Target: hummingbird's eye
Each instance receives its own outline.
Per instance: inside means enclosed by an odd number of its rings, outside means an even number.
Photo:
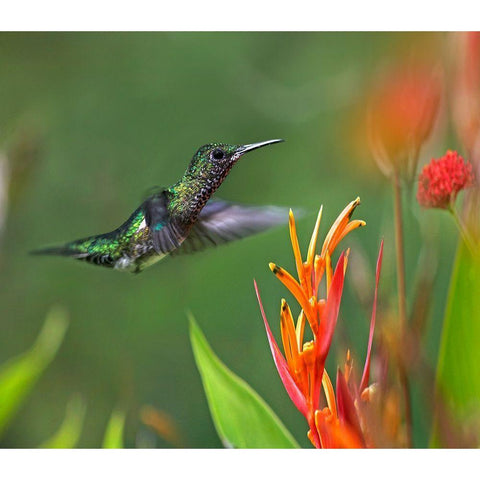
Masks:
[[[212,155],[213,159],[217,160],[221,160],[223,159],[225,155],[224,151],[218,148],[214,150],[213,149]]]

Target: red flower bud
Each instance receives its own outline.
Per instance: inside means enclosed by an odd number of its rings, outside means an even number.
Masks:
[[[401,65],[388,75],[376,89],[371,99],[368,124],[370,144],[378,164],[385,174],[390,175],[393,170],[410,177],[414,172],[419,149],[430,134],[436,118],[442,93],[442,83],[438,72],[422,66],[412,67]],[[410,166],[409,161],[413,162]]]
[[[471,163],[466,161],[455,151],[448,150],[446,154],[439,159],[432,159],[430,163],[425,165],[419,176],[419,181],[417,195],[417,199],[420,205],[427,208],[439,208],[448,209],[454,202],[458,193],[462,190],[471,186],[474,181],[473,169]]]

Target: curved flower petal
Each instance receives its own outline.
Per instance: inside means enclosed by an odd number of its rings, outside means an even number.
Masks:
[[[365,364],[363,373],[360,385],[360,394],[368,386],[370,369],[371,351],[373,340],[376,316],[376,310],[378,290],[379,281],[382,262],[383,252],[383,239],[380,246],[378,257],[377,260],[375,286],[374,299],[371,318],[370,327],[369,339]]]
[[[287,363],[280,350],[270,329],[262,304],[256,281],[254,281],[254,285],[261,312],[265,326],[268,339],[273,358],[278,372],[286,390],[290,398],[300,412],[307,418],[308,413],[306,401],[304,396],[296,384],[289,370]]]
[[[344,278],[345,273],[344,269],[345,255],[343,251],[337,263],[331,284],[327,301],[325,315],[321,320],[320,325],[317,345],[319,346],[321,356],[325,357],[328,353],[337,321],[343,290]]]
[[[321,387],[325,362],[330,347],[338,316],[343,289],[344,279],[344,264],[345,256],[342,252],[335,269],[329,294],[325,308],[325,313],[321,319],[317,337],[315,343],[316,373],[315,371],[313,406],[315,410],[319,408],[319,403]]]

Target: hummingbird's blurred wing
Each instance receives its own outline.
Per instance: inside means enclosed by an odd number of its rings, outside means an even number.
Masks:
[[[268,206],[261,207],[255,206],[248,206],[217,200],[210,200],[202,210],[195,224],[188,235],[179,248],[171,252],[172,255],[188,253],[192,253],[210,247],[219,245],[257,233],[280,224],[288,222],[288,210],[280,207]]]
[[[173,251],[179,247],[185,237],[185,232],[172,222],[167,209],[167,197],[163,191],[153,195],[146,200],[143,205],[146,225],[150,228],[154,248],[158,254],[166,254]]]

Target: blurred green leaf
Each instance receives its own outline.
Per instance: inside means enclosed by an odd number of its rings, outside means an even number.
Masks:
[[[22,403],[46,368],[53,359],[64,337],[68,324],[65,312],[58,308],[51,310],[32,348],[25,353],[4,363],[0,368],[0,437],[18,410]]]
[[[446,404],[456,416],[455,420],[461,421],[480,413],[480,258],[473,258],[463,242],[459,246],[456,258],[448,296],[446,312],[444,320],[437,372],[437,384],[438,390]],[[442,446],[438,430],[438,417],[430,445],[435,446]]]
[[[103,441],[102,448],[116,449],[117,448],[123,448],[123,435],[126,415],[124,411],[114,410],[111,416],[105,432],[105,435]]]
[[[203,334],[194,319],[190,316],[190,337],[196,362],[200,372],[213,420],[218,433],[224,445],[236,448],[298,448],[298,444],[269,406],[265,402],[250,386],[227,368],[218,358],[212,350]]]
[[[75,395],[68,403],[66,409],[65,417],[58,431],[49,439],[41,444],[39,448],[74,448],[77,444],[81,434],[83,426],[86,410],[86,405],[80,396]]]

